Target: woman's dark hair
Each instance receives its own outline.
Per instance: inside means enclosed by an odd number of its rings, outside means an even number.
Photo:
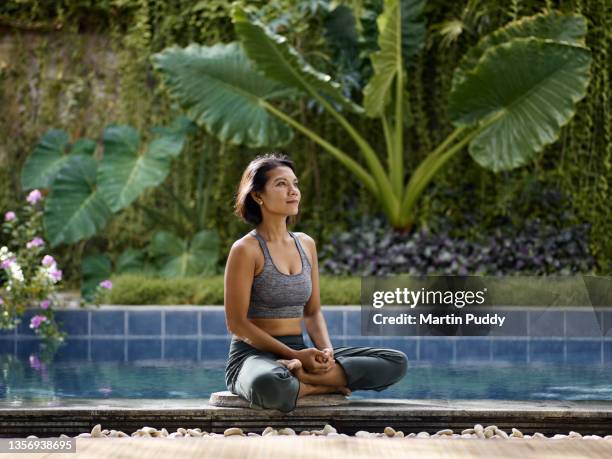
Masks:
[[[246,223],[257,225],[261,223],[263,219],[262,213],[260,207],[251,196],[251,192],[258,192],[263,191],[268,180],[267,172],[278,167],[288,166],[295,173],[294,163],[284,154],[271,153],[258,156],[249,163],[242,175],[240,183],[237,190],[233,213]],[[287,216],[287,226],[296,223],[298,215],[294,216]]]

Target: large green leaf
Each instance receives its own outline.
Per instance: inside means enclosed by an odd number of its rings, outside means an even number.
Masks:
[[[56,129],[50,129],[41,138],[24,165],[21,174],[21,182],[22,188],[26,190],[37,188],[50,188],[53,181],[57,173],[66,163],[69,159],[71,154],[82,154],[89,155],[93,154],[96,145],[94,141],[89,139],[79,139],[72,145],[70,145],[68,134],[62,130]]]
[[[243,49],[258,70],[262,72],[269,78],[288,86],[309,94],[313,92],[324,95],[348,109],[358,113],[363,109],[343,95],[340,85],[336,82],[332,81],[330,76],[316,70],[288,43],[286,38],[274,33],[258,21],[254,19],[249,19],[243,9],[236,6],[231,13],[236,33],[240,39]]]
[[[106,225],[111,212],[96,187],[97,162],[92,158],[84,155],[71,155],[70,159],[58,172],[46,204],[44,215],[44,223],[47,234],[52,246],[62,243],[72,243],[92,236]]]
[[[149,246],[149,253],[158,260],[159,272],[162,277],[178,277],[192,275],[203,275],[214,274],[217,261],[218,261],[219,239],[217,231],[203,230],[195,235],[193,239],[189,244],[175,235],[165,231],[160,231],[155,234]]]
[[[127,248],[118,258],[116,264],[116,271],[118,274],[131,273],[140,273],[149,271],[146,261],[146,253],[142,250]]]
[[[184,135],[163,135],[150,142],[144,152],[141,150],[138,132],[130,126],[110,126],[105,129],[103,138],[104,144],[104,155],[98,170],[98,182],[100,191],[113,212],[127,207],[147,188],[156,186],[163,182],[170,171],[171,159],[181,153],[185,140]]]
[[[383,13],[376,19],[379,31],[378,44],[380,49],[370,55],[374,72],[372,77],[364,89],[364,107],[367,115],[373,117],[380,117],[392,98],[394,80],[403,71],[412,57],[418,53],[424,44],[425,28],[421,18],[424,0],[385,0]]]
[[[452,89],[449,105],[450,116],[456,126],[468,126],[483,122],[482,129],[470,143],[469,152],[476,161],[484,167],[496,171],[511,169],[522,165],[531,160],[544,146],[553,142],[558,138],[561,126],[568,122],[575,112],[575,104],[585,95],[590,75],[589,71],[591,59],[589,50],[583,47],[534,38],[520,38],[491,48],[486,51],[475,68],[467,73],[465,78]]]
[[[87,301],[91,301],[96,290],[100,282],[110,278],[112,267],[110,258],[106,255],[102,254],[98,254],[94,255],[90,255],[83,258],[81,268],[81,294]]]
[[[284,145],[291,141],[293,133],[289,126],[268,113],[266,109],[261,106],[260,102],[282,94],[286,87],[268,79],[257,72],[246,57],[238,44],[234,42],[229,44],[219,44],[209,47],[192,44],[185,48],[175,47],[168,48],[152,56],[153,65],[160,71],[171,95],[178,101],[189,117],[201,126],[205,126],[210,133],[223,141],[251,147],[274,146]]]
[[[533,37],[582,46],[584,46],[587,29],[586,19],[582,16],[577,14],[564,14],[554,11],[545,14],[541,13],[530,17],[524,17],[505,26],[484,37],[463,56],[453,76],[453,86],[458,85],[465,77],[467,72],[474,68],[487,49],[500,44],[508,42],[513,39]]]

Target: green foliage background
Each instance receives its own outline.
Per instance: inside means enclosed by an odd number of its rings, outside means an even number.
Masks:
[[[4,0],[0,5],[0,140],[0,210],[12,210],[25,196],[20,189],[18,172],[40,136],[51,127],[64,129],[74,137],[100,138],[105,125],[125,122],[145,133],[150,126],[168,124],[178,112],[157,81],[149,63],[149,55],[175,43],[183,47],[192,42],[210,45],[235,40],[227,0],[55,0]],[[587,97],[581,102],[575,119],[563,129],[561,141],[548,148],[532,166],[496,175],[481,168],[465,154],[458,155],[445,169],[423,200],[419,216],[421,224],[429,224],[431,216],[444,215],[461,225],[467,211],[477,212],[478,223],[456,235],[470,236],[490,230],[495,216],[506,215],[518,222],[539,212],[530,201],[518,199],[530,183],[564,190],[577,221],[591,223],[591,246],[601,273],[612,272],[612,218],[610,214],[612,167],[612,101],[610,97],[612,2],[605,0],[482,0],[476,3],[479,15],[454,44],[444,47],[440,36],[432,32],[410,80],[410,110],[414,122],[409,132],[408,164],[413,169],[431,149],[451,131],[446,111],[452,73],[461,55],[483,35],[517,17],[533,14],[546,7],[583,13],[590,23],[587,44],[593,52],[593,75]],[[353,217],[376,211],[375,201],[331,156],[321,152],[314,144],[298,135],[284,150],[296,162],[305,206],[296,229],[311,234],[321,247],[332,232],[351,224]],[[207,179],[213,182],[207,218],[208,227],[219,230],[224,261],[232,242],[249,229],[231,214],[234,193],[244,166],[260,152],[221,144],[201,132],[194,136],[174,166],[164,186],[193,204],[200,155],[207,154]],[[320,70],[332,72],[333,50],[326,44],[319,10],[324,0],[275,0],[271,2],[244,0],[243,4],[258,7],[266,20],[286,21],[283,33]],[[73,261],[94,247],[106,253],[118,254],[127,247],[143,247],[151,236],[151,223],[143,213],[132,207],[113,220],[103,234],[87,242],[60,249],[59,257],[68,279],[78,281],[80,264]],[[333,122],[302,106],[302,122],[352,152],[343,131]],[[430,1],[426,11],[428,26],[461,16],[467,1]],[[374,25],[370,13],[381,10],[379,0],[348,0],[344,3],[364,13],[361,24],[365,32]],[[174,203],[160,190],[152,190],[142,198],[145,203],[178,214]],[[383,141],[378,124],[365,120],[356,125],[382,151]]]

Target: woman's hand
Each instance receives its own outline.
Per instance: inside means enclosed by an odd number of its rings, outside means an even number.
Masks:
[[[296,357],[302,364],[305,371],[317,373],[323,373],[329,370],[333,364],[333,360],[328,357],[329,354],[315,348],[307,348],[296,351]]]
[[[317,356],[317,360],[324,363],[328,364],[326,368],[311,371],[311,373],[320,374],[324,373],[330,370],[335,365],[335,361],[333,357],[333,348],[325,348],[321,350],[325,356]]]

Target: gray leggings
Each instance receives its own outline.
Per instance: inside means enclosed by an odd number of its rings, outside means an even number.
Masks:
[[[275,361],[283,357],[267,352],[263,352],[233,337],[225,370],[225,380],[227,389],[249,401],[251,406],[268,409],[276,409],[286,413],[292,411],[296,406],[299,390],[299,380],[283,365]],[[407,357],[403,352],[391,349],[366,347],[334,347],[334,359],[343,369],[347,379],[347,387],[351,390],[372,390],[381,391],[402,379],[407,369]],[[306,348],[302,335],[274,336],[286,345],[297,350]]]

